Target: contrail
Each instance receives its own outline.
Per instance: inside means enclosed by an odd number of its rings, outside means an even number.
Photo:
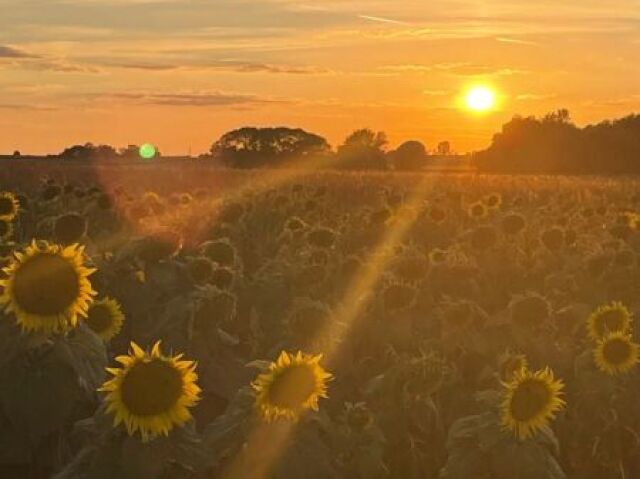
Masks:
[[[371,21],[382,23],[394,24],[399,25],[409,25],[409,23],[401,21],[386,18],[374,16],[364,15],[361,14],[357,16],[359,18]]]

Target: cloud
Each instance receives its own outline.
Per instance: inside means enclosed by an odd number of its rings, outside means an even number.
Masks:
[[[5,58],[14,59],[33,58],[37,58],[37,56],[28,53],[18,49],[8,46],[4,45],[0,45],[0,59]]]
[[[533,46],[537,46],[541,45],[537,42],[507,37],[497,37],[496,40],[497,41],[501,43],[505,43],[521,45]]]
[[[101,63],[100,66],[130,69],[135,69],[161,71],[184,69],[198,70],[203,69],[210,69],[243,73],[265,73],[302,75],[327,74],[332,72],[331,70],[315,66],[303,66],[272,64],[255,62],[249,62],[234,60],[220,60],[207,63],[156,63],[134,62],[109,62]]]
[[[410,25],[409,23],[392,19],[382,17],[366,15],[359,14],[357,17],[358,18],[370,21],[381,23],[397,25]]]
[[[58,110],[58,108],[51,106],[31,104],[6,104],[0,103],[0,110],[19,110],[42,111],[54,111]]]
[[[482,75],[491,76],[504,76],[521,75],[529,73],[527,70],[472,63],[470,62],[450,62],[448,63],[420,64],[412,64],[390,65],[381,67],[380,70],[393,73],[412,73],[421,74],[431,72],[443,72],[455,75],[466,76]]]
[[[520,94],[516,96],[516,100],[521,101],[538,101],[552,99],[558,96],[555,94],[545,94],[527,93],[523,93],[525,94]]]
[[[254,95],[219,92],[153,93],[138,92],[134,93],[123,93],[101,94],[97,97],[108,100],[121,100],[153,105],[168,106],[205,107],[218,106],[252,106],[268,104],[288,103],[288,101],[262,97]]]

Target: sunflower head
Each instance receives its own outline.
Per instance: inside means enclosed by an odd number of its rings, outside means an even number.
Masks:
[[[484,218],[488,215],[488,209],[484,203],[480,202],[476,202],[471,204],[468,208],[468,214],[471,218],[475,219],[479,219]]]
[[[105,341],[109,341],[120,332],[124,319],[120,304],[116,300],[106,297],[102,299],[94,301],[90,306],[87,315],[86,321],[91,330],[92,330]]]
[[[260,416],[267,421],[282,418],[293,420],[297,420],[304,411],[310,409],[318,411],[318,399],[327,397],[327,383],[333,377],[319,365],[322,355],[312,356],[299,352],[295,354],[282,351],[278,359],[270,364],[268,371],[260,374],[252,384],[256,398],[255,405]]]
[[[417,291],[415,287],[409,284],[399,283],[394,282],[386,286],[382,292],[382,296],[384,307],[386,312],[397,312],[406,310],[412,307],[415,303],[417,296]]]
[[[443,249],[439,248],[435,248],[429,252],[428,257],[431,264],[435,266],[440,265],[446,262],[447,258],[447,251]]]
[[[69,213],[58,217],[55,221],[53,228],[54,237],[55,237],[57,241],[63,244],[70,244],[79,242],[86,233],[87,225],[85,218],[81,215],[76,213]]]
[[[190,260],[187,265],[187,271],[192,281],[196,284],[203,284],[207,282],[211,277],[213,273],[213,264],[208,258],[204,257],[197,257]]]
[[[20,207],[19,202],[17,198],[14,194],[10,192],[5,191],[0,193],[0,219],[11,221],[18,214]]]
[[[627,373],[640,361],[640,345],[633,342],[630,335],[621,331],[607,333],[603,338],[598,340],[594,351],[594,356],[597,367],[602,371],[610,375],[615,375]]]
[[[0,217],[0,241],[5,241],[11,238],[13,231],[13,226],[10,220],[6,218]]]
[[[506,383],[503,401],[501,405],[502,425],[505,429],[510,430],[519,440],[527,439],[547,424],[549,420],[555,417],[556,412],[564,407],[565,402],[561,397],[563,386],[562,381],[555,379],[552,371],[548,368],[534,372],[523,368],[515,372],[510,382]]]
[[[483,203],[490,209],[497,209],[501,206],[502,202],[502,197],[499,193],[495,192],[487,195],[483,198]]]
[[[612,303],[600,306],[589,315],[587,322],[587,328],[589,337],[594,340],[602,339],[608,332],[628,332],[632,321],[632,315],[626,306],[619,302],[612,302]]]
[[[142,349],[133,341],[128,355],[119,356],[115,358],[122,366],[118,368],[106,368],[114,376],[105,382],[99,390],[106,393],[107,412],[114,415],[114,428],[123,422],[129,435],[133,435],[139,431],[144,442],[154,438],[161,434],[166,435],[176,426],[181,426],[191,419],[190,409],[198,402],[201,390],[196,383],[195,362],[181,360],[182,355],[168,356],[162,354],[158,340],[150,352]]]
[[[505,216],[502,221],[502,228],[505,234],[510,235],[514,235],[518,233],[524,229],[526,225],[525,218],[521,214],[517,213],[512,213]]]
[[[542,234],[540,238],[545,247],[550,251],[557,251],[565,244],[564,231],[561,227],[553,227],[552,228],[545,230]]]
[[[435,205],[428,209],[428,216],[431,221],[436,224],[441,224],[446,220],[447,216],[447,211],[443,208],[437,205]]]
[[[4,270],[7,278],[0,280],[3,291],[0,297],[0,304],[4,304],[5,310],[14,314],[18,324],[26,331],[50,333],[65,331],[76,326],[78,316],[86,316],[89,305],[95,293],[88,278],[94,271],[84,265],[85,258],[82,247],[75,245],[64,247],[50,244],[46,241],[34,242],[22,253],[15,253],[15,257]]]

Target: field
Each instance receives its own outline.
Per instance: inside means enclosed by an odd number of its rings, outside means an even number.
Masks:
[[[591,479],[640,477],[639,345],[632,317],[640,305],[640,180],[597,177],[494,176],[467,174],[320,173],[297,170],[233,171],[163,163],[134,166],[86,166],[13,161],[2,165],[0,184],[0,255],[4,267],[0,290],[0,478],[53,478],[60,479],[287,478]]]

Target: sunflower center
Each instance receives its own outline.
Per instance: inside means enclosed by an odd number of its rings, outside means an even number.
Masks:
[[[316,379],[312,369],[305,365],[296,365],[289,367],[278,375],[269,388],[268,393],[269,402],[278,407],[289,409],[298,409],[314,394],[316,387]]]
[[[13,291],[16,302],[24,311],[30,314],[48,316],[64,313],[77,299],[80,293],[79,277],[72,263],[62,257],[49,253],[40,253],[30,258],[18,267],[15,274],[13,284]]]
[[[604,344],[603,349],[603,356],[609,364],[619,365],[625,363],[629,358],[631,354],[631,348],[630,344],[622,339],[616,338],[618,339],[611,339]]]
[[[141,361],[132,366],[123,378],[121,386],[121,395],[123,404],[134,416],[151,416],[169,412],[175,405],[183,393],[183,382],[181,374],[170,362],[157,358],[150,361]]]
[[[14,211],[14,205],[13,201],[9,198],[5,197],[0,197],[0,215],[9,215],[13,213]]]
[[[10,229],[10,224],[9,222],[4,220],[0,220],[0,238],[1,238],[5,236],[9,233]]]
[[[621,331],[624,326],[623,314],[617,310],[610,310],[605,312],[600,316],[600,320],[596,325],[599,333],[603,335],[607,332],[612,332]]]
[[[89,310],[87,319],[86,320],[89,326],[94,332],[99,333],[107,330],[113,323],[113,319],[110,310],[106,306],[99,304],[94,304]]]
[[[528,380],[519,385],[515,390],[511,402],[511,412],[514,419],[520,422],[526,422],[535,418],[541,414],[549,404],[551,400],[551,393],[547,386],[543,382],[534,380]]]

